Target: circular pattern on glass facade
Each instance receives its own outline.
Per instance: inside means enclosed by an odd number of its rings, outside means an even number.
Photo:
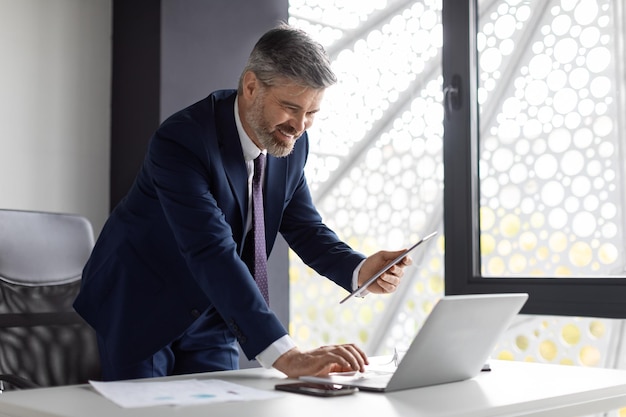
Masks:
[[[615,85],[614,39],[605,35],[614,29],[609,3],[552,1],[535,34],[528,33],[538,2],[507,1],[494,3],[493,10],[481,10],[477,46],[479,54],[480,162],[480,246],[484,275],[525,276],[573,276],[609,274],[621,260],[624,218],[617,190],[623,190],[617,138]],[[307,30],[328,49],[339,82],[325,94],[323,106],[310,133],[311,150],[305,174],[323,220],[354,248],[366,254],[406,246],[419,236],[441,227],[443,208],[442,123],[443,117],[440,57],[442,42],[441,1],[417,2],[352,41],[345,42],[388,4],[382,0],[357,2],[290,0],[290,23]],[[303,349],[333,343],[356,342],[372,354],[390,354],[394,348],[405,349],[444,290],[444,237],[441,232],[436,241],[414,256],[415,266],[408,269],[400,289],[392,296],[370,296],[339,305],[346,292],[318,275],[291,253],[291,334]],[[494,351],[493,358],[605,367],[614,321],[584,318],[520,316]]]

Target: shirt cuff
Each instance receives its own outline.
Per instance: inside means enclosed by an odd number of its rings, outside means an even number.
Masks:
[[[271,368],[277,359],[283,354],[292,349],[296,347],[296,345],[292,338],[288,335],[285,335],[278,339],[256,356],[256,360],[265,368],[267,369]]]
[[[352,291],[356,290],[358,287],[358,276],[361,268],[366,260],[365,258],[364,260],[359,263],[355,269],[353,273],[352,280]],[[356,297],[358,297],[362,298],[370,292],[366,289],[361,293]]]

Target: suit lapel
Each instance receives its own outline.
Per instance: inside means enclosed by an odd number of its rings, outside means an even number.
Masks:
[[[224,171],[230,187],[239,208],[239,212],[242,229],[242,234],[241,238],[243,243],[245,222],[247,211],[248,193],[247,195],[248,183],[248,175],[238,134],[234,118],[234,105],[235,93],[226,100],[220,102],[217,111],[218,135],[219,147]]]
[[[239,138],[234,119],[234,106],[235,94],[220,103],[217,109],[219,131],[218,140],[225,173],[231,189],[239,207],[242,227],[245,227],[248,203],[248,175]],[[278,232],[283,211],[289,158],[278,158],[268,155],[264,188],[264,204],[266,239],[266,249],[270,252]],[[246,231],[242,229],[241,243],[240,248],[242,247]]]

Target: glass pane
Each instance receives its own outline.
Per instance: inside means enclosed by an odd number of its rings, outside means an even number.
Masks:
[[[601,0],[484,0],[478,2],[477,23],[479,126],[480,224],[481,272],[484,277],[623,277],[625,272],[625,201],[626,122],[624,60],[624,12],[622,2]]]
[[[292,253],[290,265],[291,288],[290,333],[301,348],[310,348],[332,343],[355,342],[371,353],[384,353],[411,340],[432,305],[443,293],[443,260],[442,215],[443,211],[442,124],[443,119],[441,61],[442,34],[440,1],[374,1],[290,0],[290,23],[304,29],[325,46],[339,81],[326,92],[321,110],[309,132],[311,147],[306,169],[307,179],[315,202],[326,223],[356,250],[368,255],[383,249],[401,249],[435,229],[441,233],[438,240],[413,253],[414,266],[407,270],[402,286],[394,296],[372,295],[339,305],[346,292],[327,279],[319,277]]]

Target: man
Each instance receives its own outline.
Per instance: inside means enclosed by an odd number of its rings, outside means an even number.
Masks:
[[[84,269],[81,291],[73,306],[97,332],[104,380],[116,380],[238,368],[237,341],[248,358],[256,358],[264,367],[273,367],[292,377],[308,374],[322,374],[337,370],[363,370],[368,361],[364,351],[352,344],[327,346],[305,352],[299,350],[268,305],[252,274],[264,269],[253,265],[253,209],[264,208],[265,248],[262,252],[264,263],[279,232],[306,264],[347,290],[353,290],[401,252],[381,251],[367,258],[351,249],[324,225],[311,200],[304,173],[309,144],[306,132],[319,109],[325,89],[336,81],[323,48],[299,30],[283,25],[267,32],[255,45],[236,91],[218,91],[167,119],[152,136],[142,168],[129,192],[111,214]],[[368,290],[375,293],[394,292],[410,259],[406,258],[383,274]],[[266,158],[266,169],[262,172],[264,204],[253,205],[252,184],[254,161],[260,155]]]

